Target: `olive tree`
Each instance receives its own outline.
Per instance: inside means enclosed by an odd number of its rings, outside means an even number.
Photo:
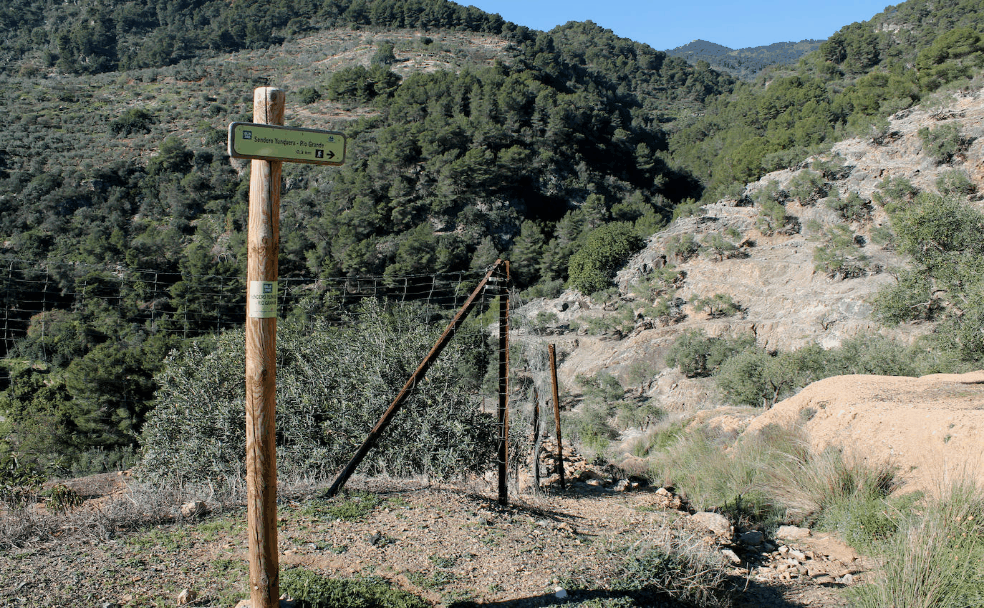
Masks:
[[[284,321],[278,329],[277,378],[278,395],[277,418],[278,467],[311,476],[332,475],[349,459],[433,344],[440,327],[420,322],[422,310],[409,304],[389,308],[370,300],[342,326],[329,326],[325,321],[303,326]],[[243,331],[239,330],[194,342],[189,348],[171,355],[156,378],[159,389],[143,433],[142,474],[150,478],[213,479],[242,473],[245,459],[245,404]],[[382,437],[378,446],[361,465],[364,472],[400,475],[423,474],[444,477],[479,468],[491,454],[495,421],[479,411],[480,400],[474,398],[485,372],[490,354],[482,331],[461,331],[442,353]]]

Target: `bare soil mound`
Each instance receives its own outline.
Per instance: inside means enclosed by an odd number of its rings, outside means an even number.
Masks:
[[[938,374],[917,378],[851,375],[828,378],[810,385],[798,394],[780,403],[751,422],[744,433],[752,433],[770,424],[788,425],[803,422],[813,448],[819,450],[829,446],[842,447],[848,455],[875,463],[889,462],[897,466],[904,480],[903,491],[936,491],[951,480],[966,477],[984,485],[984,465],[981,447],[984,443],[984,370],[965,374]]]

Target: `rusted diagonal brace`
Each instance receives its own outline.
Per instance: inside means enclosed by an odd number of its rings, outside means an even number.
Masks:
[[[326,498],[335,496],[351,476],[357,467],[376,443],[389,424],[416,387],[423,379],[428,370],[474,306],[479,295],[503,262],[502,260],[497,260],[466,301],[412,375],[348,463],[325,493]]]

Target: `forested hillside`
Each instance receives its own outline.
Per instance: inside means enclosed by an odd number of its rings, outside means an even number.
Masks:
[[[252,88],[269,83],[288,89],[288,124],[344,130],[350,139],[347,163],[336,170],[288,164],[284,172],[281,277],[315,279],[350,275],[396,277],[483,268],[503,253],[513,259],[517,285],[556,292],[567,278],[569,258],[583,240],[612,222],[618,239],[638,240],[664,225],[677,201],[700,195],[700,183],[664,161],[667,137],[663,123],[701,109],[703,100],[730,88],[734,81],[588,24],[570,24],[551,33],[534,32],[447,2],[334,2],[290,8],[259,3],[125,4],[111,11],[98,5],[35,4],[4,12],[10,31],[4,80],[0,190],[0,254],[12,261],[3,279],[5,376],[0,401],[10,450],[49,427],[39,448],[45,466],[63,466],[96,449],[99,467],[136,448],[164,357],[194,336],[224,328],[215,310],[240,310],[242,295],[233,288],[245,268],[246,167],[225,154],[225,125],[251,118]],[[114,294],[117,306],[77,305],[65,293]],[[225,24],[261,24],[268,37],[225,36]],[[129,272],[152,273],[154,287],[119,287]],[[316,297],[298,315],[321,313]],[[41,301],[46,313],[18,304]],[[168,50],[171,39],[178,40],[181,51]]]
[[[26,59],[44,67],[56,66],[60,71],[72,73],[94,73],[172,65],[183,60],[246,49],[265,48],[316,28],[358,25],[388,28],[458,29],[499,34],[521,29],[505,22],[500,17],[440,0],[329,0],[322,2],[303,0],[221,2],[217,0],[138,0],[112,5],[95,2],[62,3],[51,0],[10,0],[0,11],[0,23],[7,35],[1,44],[6,72],[14,69]]]
[[[702,61],[707,62],[713,69],[725,72],[746,80],[751,80],[769,66],[794,64],[804,55],[817,49],[823,40],[804,40],[797,42],[779,42],[764,46],[743,48],[735,50],[725,46],[703,40],[694,40],[688,44],[665,51],[671,56],[682,57],[692,64]]]
[[[837,32],[815,52],[803,57],[795,67],[786,69],[778,67],[763,73],[755,83],[740,83],[732,93],[713,100],[705,115],[696,117],[673,132],[668,145],[674,162],[688,169],[705,185],[704,200],[737,194],[746,182],[752,181],[771,170],[791,166],[831,142],[847,136],[883,137],[884,117],[924,100],[942,87],[976,78],[984,61],[984,16],[977,1],[959,0],[932,3],[922,0],[912,0],[884,11],[867,22],[850,24]]]
[[[118,4],[14,0],[0,7],[3,115],[0,120],[0,252],[8,267],[0,285],[4,308],[3,372],[0,376],[0,455],[15,452],[19,442],[46,429],[43,465],[56,468],[96,450],[101,467],[136,449],[165,356],[194,337],[223,329],[204,313],[203,294],[222,294],[228,310],[241,310],[241,293],[231,288],[245,268],[246,165],[225,156],[225,128],[231,120],[250,120],[253,87],[270,84],[288,90],[288,125],[345,130],[350,145],[342,168],[284,167],[281,276],[298,279],[367,275],[387,277],[482,269],[500,255],[512,260],[516,284],[531,296],[556,293],[567,284],[589,291],[609,284],[614,269],[672,217],[695,209],[695,200],[741,194],[744,184],[775,168],[790,166],[846,134],[883,135],[885,116],[976,76],[984,60],[984,19],[975,2],[912,0],[866,22],[845,27],[793,67],[775,68],[749,83],[619,37],[589,21],[538,32],[444,0],[210,1],[135,0]],[[111,293],[118,306],[73,306],[65,293]],[[120,276],[145,271],[154,275],[154,293],[119,288]],[[324,303],[314,296],[294,316],[319,315]],[[58,287],[38,293],[22,286],[44,279]],[[42,314],[17,303],[41,301]]]

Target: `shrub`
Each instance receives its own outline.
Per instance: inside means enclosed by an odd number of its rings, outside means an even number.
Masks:
[[[581,443],[587,448],[596,452],[604,451],[612,440],[618,437],[618,431],[612,424],[617,405],[624,398],[625,390],[616,378],[603,370],[591,377],[579,376],[575,378],[582,388],[584,401],[578,409],[565,415],[562,421],[564,425],[564,434]]]
[[[976,191],[976,186],[970,179],[966,172],[961,170],[948,170],[940,173],[936,181],[936,185],[939,193],[945,196],[951,195],[960,196],[968,196],[972,194]]]
[[[826,350],[817,345],[811,345],[792,352],[769,353],[759,348],[747,348],[723,363],[715,374],[717,384],[731,403],[738,405],[759,406],[770,406],[812,382],[835,375],[858,374],[904,376],[918,376],[932,373],[957,372],[967,367],[958,362],[954,356],[943,352],[938,348],[926,348],[920,345],[907,346],[882,336],[857,336],[848,340],[838,348]]]
[[[710,317],[715,318],[733,316],[741,311],[741,307],[733,301],[730,295],[719,293],[706,298],[697,298],[694,302],[694,308],[698,311],[707,311]]]
[[[984,215],[955,199],[923,193],[915,198],[912,202],[891,215],[894,230],[898,238],[898,247],[901,252],[911,255],[918,264],[925,266],[932,272],[957,270],[952,263],[961,261],[959,254],[978,256],[984,255],[984,233],[980,230],[984,222]]]
[[[297,98],[300,104],[311,104],[321,99],[321,94],[315,87],[303,87],[297,91]]]
[[[865,275],[868,270],[868,257],[859,247],[854,234],[848,226],[842,224],[838,224],[825,229],[826,242],[814,250],[815,269],[826,274],[831,277],[839,277],[843,279],[860,277]]]
[[[790,182],[789,187],[789,194],[794,198],[798,199],[802,205],[813,204],[818,200],[826,196],[829,190],[829,185],[824,178],[822,174],[808,170],[803,170],[796,174]]]
[[[681,261],[684,262],[696,255],[700,251],[700,246],[693,234],[687,233],[680,235],[675,235],[666,240],[665,250],[667,258],[677,258]]]
[[[672,220],[700,215],[703,213],[704,207],[696,201],[692,199],[686,199],[673,208]]]
[[[672,367],[679,367],[680,371],[690,378],[708,376],[712,374],[721,366],[724,361],[754,344],[754,338],[750,336],[730,339],[726,338],[709,338],[704,331],[699,329],[693,329],[680,336],[669,349],[666,360],[668,365]]]
[[[788,193],[782,189],[777,180],[771,180],[763,187],[756,192],[753,197],[754,203],[761,206],[766,203],[771,202],[783,203],[788,197]]]
[[[941,310],[941,303],[938,298],[933,296],[930,279],[923,272],[915,272],[903,269],[897,272],[895,284],[883,288],[877,293],[873,302],[875,314],[884,322],[894,325],[909,321],[922,320],[932,320]]]
[[[870,203],[861,198],[857,192],[850,192],[844,200],[837,196],[828,197],[825,202],[826,206],[837,213],[845,221],[863,222],[870,217]]]
[[[617,413],[617,425],[619,429],[638,428],[645,430],[651,425],[664,419],[667,414],[656,402],[648,400],[641,402],[635,401],[621,401],[616,405]]]
[[[584,448],[596,453],[600,453],[607,449],[611,441],[619,436],[619,431],[612,425],[612,417],[616,411],[612,404],[597,402],[589,402],[581,405],[577,410],[564,414],[562,420],[564,439],[581,443]]]
[[[891,214],[898,251],[913,257],[915,275],[908,277],[906,283],[924,283],[932,297],[915,303],[897,287],[890,288],[879,297],[881,312],[891,319],[906,320],[906,305],[911,309],[910,318],[931,314],[940,320],[936,333],[941,347],[967,361],[977,361],[984,357],[984,345],[979,338],[979,329],[984,321],[984,288],[978,276],[980,267],[984,262],[984,215],[967,205],[948,197],[922,193],[906,206],[901,206]]]
[[[110,128],[113,134],[124,137],[134,134],[147,133],[151,132],[151,126],[155,121],[155,117],[149,112],[141,108],[131,108],[125,112],[118,118],[113,120],[110,124]]]
[[[8,454],[3,454],[0,458],[0,505],[10,510],[20,510],[38,501],[45,478],[42,472],[36,466],[18,463],[17,459]]]
[[[370,62],[375,65],[381,65],[388,66],[397,62],[394,52],[395,48],[394,44],[390,40],[380,42],[375,53]]]
[[[911,201],[919,194],[919,190],[907,179],[902,177],[889,177],[878,184],[880,194],[876,193],[875,200],[884,206],[886,210],[891,211],[894,204]]]
[[[207,128],[201,142],[206,146],[221,146],[227,142],[227,132],[222,130],[221,129]]]
[[[871,229],[871,242],[880,246],[887,250],[895,250],[895,235],[889,226],[878,226]]]
[[[538,298],[543,298],[552,299],[560,296],[564,288],[564,281],[561,279],[549,280],[545,278],[540,281],[523,292],[522,296],[526,299],[530,300]]]
[[[729,402],[739,405],[770,407],[789,394],[798,384],[800,375],[795,362],[791,356],[787,355],[772,356],[763,349],[755,348],[747,348],[721,364],[716,377],[717,386],[722,390]]]
[[[723,261],[724,258],[732,256],[738,249],[737,245],[720,233],[709,233],[705,238],[701,240],[701,248],[706,254],[714,257],[719,261]]]
[[[935,338],[929,337],[924,341],[909,346],[896,342],[890,338],[878,335],[862,335],[845,341],[840,348],[827,351],[825,377],[833,375],[858,374],[896,376],[920,376],[935,373],[958,373],[969,370],[968,364],[960,362],[954,353],[940,349]]]
[[[918,134],[923,143],[925,152],[939,164],[946,164],[952,161],[955,156],[965,151],[969,144],[968,140],[964,138],[958,125],[950,123],[931,130],[926,127],[919,129]]]
[[[576,377],[576,381],[582,386],[582,390],[585,397],[593,401],[604,403],[609,403],[620,400],[623,396],[625,391],[618,379],[606,371],[602,370],[590,378],[580,375]]]
[[[679,271],[672,265],[668,265],[664,267],[653,269],[650,274],[640,279],[638,283],[632,287],[633,294],[642,299],[651,299],[667,293],[668,291],[675,290],[678,286],[686,277],[686,273]]]
[[[788,149],[780,150],[764,155],[761,161],[761,169],[765,172],[771,172],[795,167],[801,164],[806,156],[809,154],[804,147],[796,147]]]
[[[344,68],[332,74],[325,86],[325,96],[332,101],[341,101],[363,103],[369,102],[381,95],[389,95],[400,82],[400,77],[382,65],[377,64],[368,69],[358,65]]]
[[[303,328],[285,320],[278,329],[278,465],[315,476],[333,474],[349,459],[433,343],[437,329],[419,322],[420,309],[412,305],[387,307],[370,300],[342,327],[331,327],[324,321]],[[171,355],[156,378],[159,388],[155,404],[143,431],[141,473],[151,478],[206,479],[239,475],[243,469],[245,441],[242,407],[245,398],[243,333],[229,332],[212,341],[197,340],[185,351]],[[490,353],[481,334],[460,334],[447,346],[388,429],[376,449],[364,462],[361,470],[405,475],[424,473],[444,478],[482,466],[494,440],[493,419],[478,412],[478,404],[468,398],[484,375]]]
[[[820,173],[826,180],[840,180],[849,176],[851,172],[851,168],[845,166],[843,157],[835,156],[827,160],[818,160],[813,162],[812,168]]]
[[[569,259],[569,284],[584,293],[589,294],[600,291],[610,286],[617,270],[624,265],[628,258],[642,247],[644,242],[634,231],[631,224],[617,222],[601,226],[589,232],[584,239],[583,244]]]
[[[645,315],[655,319],[663,326],[667,326],[671,324],[683,321],[686,317],[682,310],[683,300],[668,295],[661,297],[655,301],[652,307],[646,309]]]
[[[789,221],[785,211],[784,203],[788,195],[785,191],[781,190],[778,182],[774,180],[769,182],[766,186],[757,192],[754,198],[756,204],[759,208],[759,216],[757,220],[757,228],[764,234],[771,234],[785,230]]]
[[[79,507],[83,504],[84,499],[79,493],[63,484],[57,484],[46,490],[42,494],[46,500],[46,508],[50,511],[56,513],[64,513]]]
[[[616,573],[612,586],[614,590],[632,593],[638,601],[651,600],[668,597],[688,605],[707,607],[723,607],[731,605],[732,588],[726,576],[726,565],[720,553],[704,544],[700,537],[684,535],[678,538],[667,538],[661,542],[647,542],[635,545],[625,556]]]

